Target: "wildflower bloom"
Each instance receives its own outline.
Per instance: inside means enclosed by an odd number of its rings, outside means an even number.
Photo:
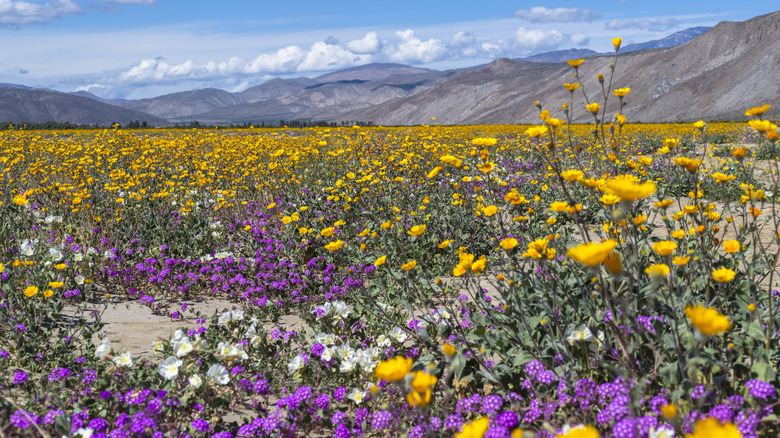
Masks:
[[[617,97],[623,97],[630,93],[631,89],[627,87],[626,88],[622,88],[613,90],[613,94]]]
[[[343,246],[344,242],[342,240],[339,240],[331,242],[324,246],[324,248],[330,251],[335,251],[339,249]]]
[[[669,274],[670,270],[667,264],[654,264],[645,269],[645,273],[646,273],[653,279],[659,279],[664,277]]]
[[[183,363],[183,361],[173,356],[169,356],[165,361],[161,362],[158,368],[159,374],[167,380],[172,380],[178,378],[179,368]]]
[[[412,260],[406,263],[401,266],[401,269],[405,271],[409,271],[415,268],[416,266],[416,260]]]
[[[37,294],[39,290],[37,286],[29,286],[24,290],[24,294],[28,297],[31,297]]]
[[[619,51],[618,50],[620,47],[622,42],[622,38],[618,37],[614,38],[612,38],[613,48],[614,46],[615,51]]]
[[[381,265],[385,264],[387,256],[386,255],[380,256],[382,257],[377,258],[374,264],[376,267],[383,266]]]
[[[617,248],[618,242],[612,239],[602,243],[589,242],[585,244],[581,244],[571,248],[567,252],[568,257],[576,260],[584,265],[591,267],[596,267],[604,261],[613,249]]]
[[[777,126],[772,123],[768,120],[749,120],[748,123],[750,126],[760,132],[776,131]]]
[[[561,173],[561,177],[567,181],[570,182],[575,182],[580,180],[584,177],[584,173],[582,171],[578,170],[567,170],[562,172]]]
[[[417,225],[413,226],[410,230],[407,231],[407,234],[414,236],[418,236],[422,235],[425,231],[426,229],[426,225],[424,224],[422,225]]]
[[[541,238],[529,243],[528,248],[520,257],[530,257],[536,259],[541,258],[546,255],[550,259],[550,250],[547,250],[547,246],[549,242],[549,240],[545,238]]]
[[[740,251],[741,249],[741,245],[739,241],[735,240],[727,240],[723,242],[724,251],[727,253],[736,253]]]
[[[476,274],[480,273],[485,269],[487,260],[485,256],[482,256],[476,261],[472,263],[471,268],[472,272]]]
[[[672,262],[674,264],[679,266],[683,266],[687,264],[689,262],[690,258],[689,256],[682,257],[678,256],[675,256]]]
[[[599,111],[600,107],[600,104],[596,102],[586,105],[586,109],[590,112],[595,115]]]
[[[580,425],[576,427],[566,427],[561,433],[556,435],[556,438],[599,438],[599,434],[596,428],[590,425]]]
[[[686,435],[686,438],[741,438],[742,435],[737,426],[729,422],[722,423],[716,418],[709,417],[699,421],[695,425],[692,434]]]
[[[474,138],[476,139],[472,139],[471,143],[476,146],[492,146],[496,144],[497,143],[497,139],[493,138]]]
[[[488,206],[483,209],[483,214],[484,212],[485,216],[490,217],[494,215],[498,210],[498,209],[495,205],[491,205],[489,206]]]
[[[570,344],[572,345],[577,342],[586,342],[593,341],[594,337],[590,329],[586,324],[582,324],[570,333],[566,340]]]
[[[510,237],[502,240],[499,244],[502,248],[506,250],[510,250],[514,248],[518,245],[518,242],[516,238]]]
[[[735,276],[735,271],[724,267],[718,269],[713,271],[712,278],[716,281],[721,283],[725,283],[731,281]]]
[[[568,90],[571,92],[572,92],[578,88],[579,88],[580,84],[578,83],[574,83],[572,84],[568,83],[564,83],[563,86]]]
[[[718,183],[722,183],[734,180],[736,177],[733,175],[728,175],[720,172],[716,172],[711,175]]]
[[[529,137],[534,138],[541,136],[547,133],[548,129],[546,125],[540,125],[538,126],[534,126],[530,128],[529,128],[525,131],[525,135]]]
[[[662,256],[668,256],[676,250],[677,246],[676,242],[670,241],[661,241],[653,243],[652,247],[655,252]]]
[[[644,198],[656,192],[656,184],[651,181],[645,183],[637,184],[629,179],[621,178],[614,178],[606,182],[606,189],[619,197],[623,200],[628,201],[632,201]]]
[[[673,419],[671,418],[677,417],[676,416],[678,412],[678,406],[672,403],[668,403],[670,404],[664,404],[661,408],[662,415],[668,419]]]
[[[759,107],[754,107],[749,109],[745,111],[745,116],[755,116],[764,114],[767,111],[771,108],[771,106],[767,104],[766,104]]]
[[[437,166],[429,172],[426,176],[428,179],[433,178],[438,175],[441,170],[443,170],[443,167],[441,166]]]
[[[732,326],[728,318],[720,313],[714,308],[706,308],[700,305],[695,306],[686,306],[685,312],[692,325],[702,334],[708,336],[716,335],[730,330]]]
[[[431,392],[429,389],[422,392],[417,392],[415,391],[411,392],[406,395],[406,400],[411,406],[418,407],[423,407],[427,406],[430,402],[431,398]]]
[[[377,379],[384,380],[391,382],[396,382],[402,380],[411,369],[413,365],[413,360],[409,358],[404,358],[401,356],[397,356],[397,357],[378,363],[374,370],[374,374]]]
[[[26,193],[22,193],[15,195],[12,200],[13,203],[19,205],[25,205],[29,203],[28,197],[27,197]]]
[[[581,65],[584,61],[584,59],[573,59],[575,60],[570,60],[566,61],[568,65],[569,65],[576,68],[577,67]]]
[[[442,352],[447,356],[451,356],[455,355],[456,351],[457,351],[454,345],[453,345],[449,343],[444,343],[442,346]]]
[[[617,251],[613,250],[606,259],[604,263],[605,266],[610,273],[614,275],[617,275],[621,273],[623,268],[622,261],[622,255]]]
[[[488,417],[481,417],[476,419],[469,423],[464,424],[461,430],[456,434],[455,434],[454,438],[480,438],[484,437],[489,425],[489,421]]]
[[[605,193],[600,199],[599,197],[599,201],[606,205],[612,205],[618,203],[621,199],[618,195],[610,193]]]

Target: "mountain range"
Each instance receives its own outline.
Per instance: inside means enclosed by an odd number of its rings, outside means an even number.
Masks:
[[[722,22],[712,28],[690,28],[663,39],[624,46],[616,61],[614,55],[579,49],[550,52],[521,59],[499,59],[483,66],[441,71],[396,64],[371,64],[338,71],[313,78],[274,79],[238,93],[215,89],[200,89],[133,101],[101,99],[87,92],[65,93],[0,83],[0,121],[21,122],[67,121],[78,124],[106,124],[139,121],[159,126],[196,121],[209,124],[254,123],[276,123],[283,120],[361,121],[384,125],[410,125],[428,123],[433,116],[441,124],[523,123],[538,122],[538,111],[532,103],[537,100],[552,110],[570,102],[575,120],[586,122],[592,117],[584,109],[585,99],[580,89],[572,96],[561,84],[575,81],[572,68],[563,61],[579,58],[587,60],[578,70],[585,90],[594,94],[602,89],[595,75],[602,72],[609,80],[610,64],[616,63],[613,87],[629,87],[633,90],[625,99],[623,112],[631,121],[654,122],[744,119],[745,108],[765,104],[780,106],[780,16],[780,11],[741,22]],[[607,111],[617,111],[617,99],[612,98]]]

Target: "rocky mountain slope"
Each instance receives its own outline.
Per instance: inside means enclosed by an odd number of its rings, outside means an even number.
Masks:
[[[65,121],[88,124],[126,123],[137,120],[159,125],[197,121],[210,124],[277,122],[284,120],[362,121],[385,125],[407,125],[427,123],[431,117],[444,124],[511,123],[538,122],[538,111],[532,104],[537,99],[554,112],[564,103],[569,103],[569,93],[561,84],[575,81],[572,68],[562,61],[574,58],[586,58],[579,71],[586,91],[594,97],[601,87],[595,75],[602,72],[608,79],[613,56],[582,49],[571,49],[542,54],[520,60],[500,59],[483,66],[458,70],[438,71],[397,64],[371,64],[338,71],[314,78],[274,79],[236,94],[216,89],[201,89],[134,101],[104,100],[85,92],[65,93],[0,84],[0,121]],[[745,108],[768,103],[777,111],[780,106],[780,11],[743,22],[723,22],[703,33],[704,28],[690,28],[663,39],[624,47],[618,59],[613,87],[631,87],[623,112],[632,121],[649,122],[742,119]],[[577,90],[571,106],[576,121],[590,121],[581,90]],[[617,110],[617,99],[612,96],[607,109],[611,113]]]
[[[780,11],[743,22],[723,22],[696,38],[676,47],[627,53],[618,58],[614,86],[633,88],[625,100],[624,112],[631,121],[662,122],[699,120],[744,119],[745,108],[768,103],[776,110],[780,103]],[[342,116],[352,119],[372,121],[379,124],[420,124],[435,116],[438,122],[446,124],[502,123],[536,122],[538,111],[532,104],[537,99],[553,111],[569,101],[569,93],[561,84],[574,81],[572,68],[564,63],[535,63],[502,59],[481,68],[462,72],[447,79],[431,89],[377,106],[368,111],[348,113]],[[595,74],[603,73],[608,79],[613,56],[603,56],[588,59],[579,69],[585,90],[593,94],[601,90]],[[578,89],[572,106],[576,121],[590,121],[590,115],[584,110],[585,100]],[[617,99],[613,97],[607,111],[616,111]]]
[[[91,98],[64,93],[37,89],[3,88],[0,91],[0,121],[18,123],[22,122],[39,123],[50,121],[67,122],[76,124],[99,125],[108,126],[114,123],[126,124],[137,121],[155,125],[165,125],[167,121],[144,112],[127,109],[107,104]]]

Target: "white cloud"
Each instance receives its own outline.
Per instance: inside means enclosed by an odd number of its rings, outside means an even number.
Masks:
[[[361,39],[352,40],[346,43],[345,47],[350,51],[356,54],[371,54],[376,53],[382,49],[382,42],[380,41],[377,33],[373,31],[365,33],[367,34]]]
[[[50,23],[54,19],[62,18],[69,15],[84,13],[78,4],[71,0],[53,0],[42,5],[23,1],[0,0],[0,26],[13,29],[17,29],[23,25]]]
[[[551,9],[541,6],[536,6],[529,9],[522,9],[515,12],[515,16],[525,21],[538,23],[561,22],[592,22],[602,17],[598,12],[590,9],[570,8],[559,8]]]
[[[306,55],[303,49],[298,46],[289,46],[284,48],[280,49],[273,53],[265,54],[261,54],[247,65],[244,71],[247,73],[285,73],[295,71],[300,64],[305,59]]]
[[[556,30],[552,30],[526,29],[520,26],[515,33],[514,40],[520,49],[528,52],[540,50],[551,50],[556,48],[566,41],[567,39],[562,33]]]
[[[426,63],[436,61],[444,58],[448,52],[446,45],[437,39],[429,39],[424,41],[415,36],[415,32],[410,29],[403,31],[397,31],[396,34],[401,40],[396,50],[390,54],[390,59],[397,62]]]
[[[77,87],[74,91],[75,92],[83,91],[93,93],[103,91],[108,89],[109,87],[105,85],[96,83],[92,84],[89,84],[82,86]]]
[[[586,34],[582,33],[576,33],[570,36],[570,41],[574,44],[580,46],[585,46],[589,44],[590,40],[590,39]]]
[[[669,17],[668,18],[646,19],[641,19],[637,20],[633,19],[613,19],[605,24],[605,29],[611,30],[636,29],[647,31],[665,31],[673,28],[679,25],[679,20]]]
[[[474,34],[470,32],[464,31],[460,31],[453,35],[452,34],[451,40],[449,45],[451,48],[460,47],[471,46],[476,42],[476,38]]]
[[[316,42],[310,49],[301,63],[297,66],[296,70],[301,72],[324,71],[333,70],[353,66],[362,62],[362,58],[358,55],[338,45],[331,45],[324,42]]]

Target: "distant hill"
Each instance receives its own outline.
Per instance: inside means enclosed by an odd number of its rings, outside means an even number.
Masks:
[[[388,101],[411,95],[434,86],[446,78],[457,73],[457,70],[441,71],[402,66],[395,64],[371,64],[310,79],[303,78],[293,79],[275,79],[244,91],[235,96],[242,102],[238,105],[221,107],[205,113],[189,116],[170,118],[171,122],[182,123],[194,120],[211,124],[277,122],[282,119],[315,120],[332,119],[342,113],[366,109]],[[367,79],[372,77],[381,79]]]
[[[620,53],[627,53],[649,49],[674,47],[682,44],[702,34],[707,31],[710,27],[692,27],[672,34],[664,38],[635,44],[630,44],[620,48]],[[614,55],[614,52],[598,52],[588,49],[576,49],[575,48],[541,53],[523,58],[514,58],[519,61],[542,62],[563,62],[573,59],[581,59],[596,56]]]
[[[680,31],[661,39],[649,41],[641,43],[631,44],[621,48],[620,52],[625,53],[657,48],[668,48],[677,46],[695,38],[709,30],[711,27],[692,27]]]
[[[314,78],[316,82],[329,82],[354,80],[373,81],[384,80],[394,76],[407,76],[430,73],[435,70],[409,66],[401,64],[385,63],[374,63],[370,64],[349,68],[327,74]]]
[[[241,100],[233,94],[223,90],[210,88],[174,93],[158,97],[128,102],[120,103],[122,107],[133,110],[142,111],[164,119],[173,119],[191,116],[208,112],[218,108],[240,104]]]
[[[15,89],[31,89],[34,87],[30,87],[22,85],[10,83],[0,83],[0,89],[4,89],[8,88]]]
[[[145,122],[154,125],[166,125],[167,121],[143,112],[126,109],[104,103],[94,99],[76,95],[36,89],[12,88],[1,88],[0,93],[0,121],[18,123],[22,122],[39,123],[51,121],[93,125],[110,125],[114,123],[126,124],[134,121]]]
[[[757,105],[771,104],[775,115],[780,103],[780,19],[780,11],[743,22],[722,22],[696,38],[675,47],[631,52],[621,56],[614,83],[616,87],[629,87],[633,90],[625,99],[624,113],[630,121],[657,122],[708,120],[745,120],[744,109]],[[340,118],[369,121],[384,125],[424,123],[434,116],[442,124],[520,123],[538,122],[538,111],[531,103],[538,99],[545,107],[558,108],[562,102],[569,102],[569,93],[561,84],[570,81],[572,70],[566,63],[538,63],[500,59],[478,69],[465,70],[420,93],[388,102],[365,111],[342,114]],[[587,60],[579,69],[585,90],[600,90],[595,73],[608,73],[611,57],[594,57]],[[575,93],[572,109],[575,120],[585,122],[591,119],[584,108],[585,102],[579,93]],[[617,100],[612,98],[606,111],[616,111]]]
[[[610,56],[585,49],[570,49],[539,54],[518,60],[500,59],[485,65],[461,69],[441,71],[396,64],[370,64],[337,71],[313,78],[276,78],[238,93],[214,89],[193,90],[133,101],[101,99],[89,92],[61,93],[8,84],[0,84],[0,121],[67,122],[82,124],[128,123],[136,120],[159,125],[197,121],[209,124],[254,123],[277,123],[282,120],[362,121],[385,125],[409,125],[426,123],[433,116],[442,124],[513,123],[538,122],[538,110],[531,104],[538,99],[546,107],[557,108],[571,97],[561,84],[571,81],[572,68],[563,61],[571,59],[587,59],[580,69],[586,91],[600,90],[595,74],[609,72]],[[625,99],[624,113],[631,121],[654,122],[668,121],[744,119],[744,108],[769,103],[775,112],[780,106],[780,11],[743,22],[723,22],[712,28],[689,28],[662,39],[622,47],[614,85],[633,89]],[[572,112],[576,121],[589,121],[581,94],[576,92]],[[616,100],[611,98],[607,110],[614,113]]]
[[[515,60],[533,62],[548,62],[555,63],[564,62],[568,60],[586,58],[594,56],[601,56],[606,54],[587,49],[567,49],[565,50],[561,50],[542,53],[523,58],[518,58]]]

